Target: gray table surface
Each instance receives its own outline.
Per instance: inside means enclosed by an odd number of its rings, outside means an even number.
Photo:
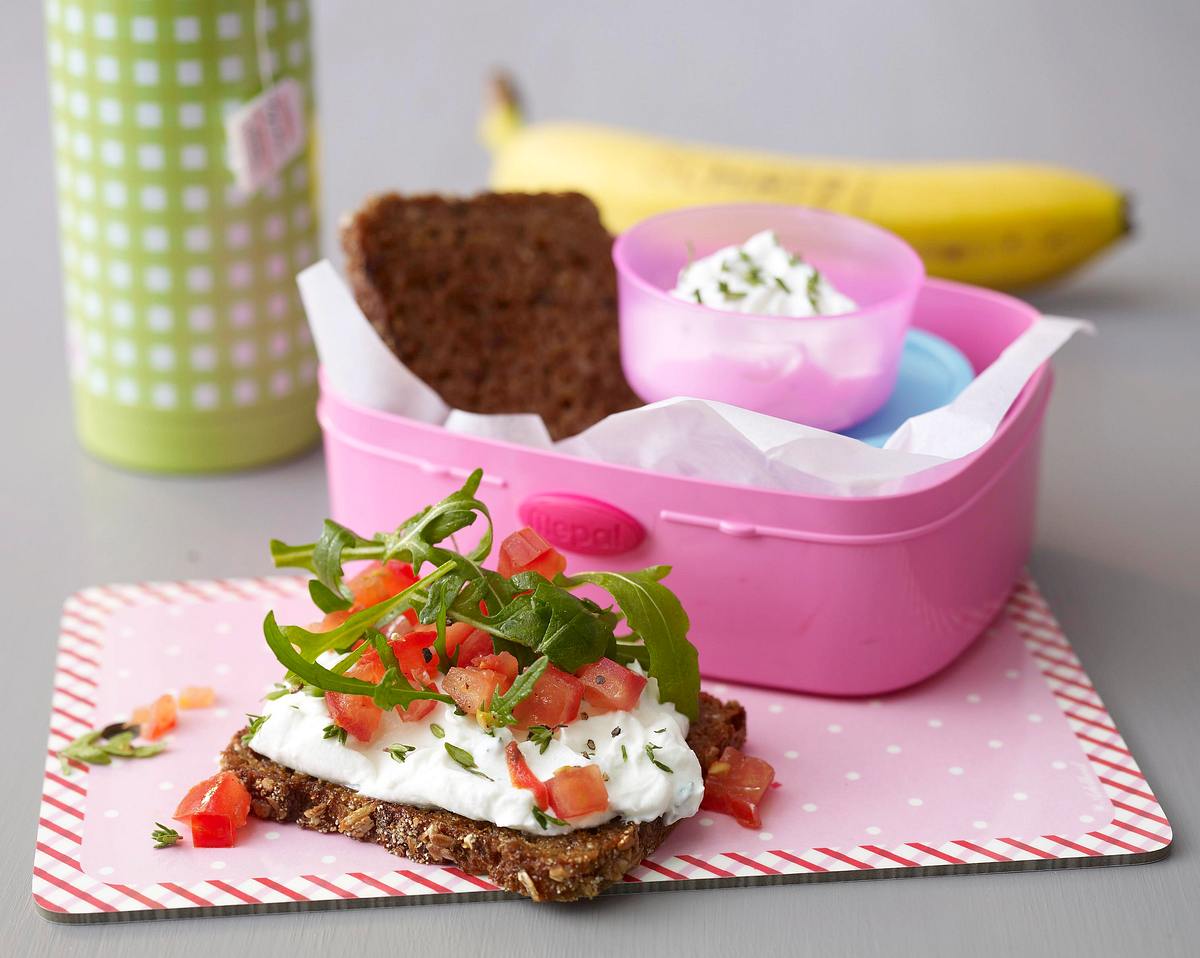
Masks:
[[[496,61],[517,67],[537,112],[799,152],[910,158],[1002,155],[1079,165],[1133,188],[1139,201],[1141,235],[1074,279],[1032,297],[1043,309],[1095,319],[1101,335],[1072,343],[1061,356],[1046,442],[1039,528],[1031,567],[1176,826],[1175,854],[1155,865],[1066,872],[707,891],[627,897],[572,908],[495,903],[96,927],[57,927],[38,918],[29,900],[29,873],[58,606],[67,593],[92,582],[262,573],[268,535],[301,536],[323,512],[326,491],[319,452],[269,470],[216,478],[151,478],[118,471],[82,455],[72,437],[64,370],[60,295],[39,3],[6,4],[6,28],[0,32],[0,79],[5,173],[0,184],[0,287],[9,337],[0,378],[7,437],[0,489],[4,520],[0,570],[14,671],[0,700],[7,790],[0,826],[0,938],[15,955],[298,955],[336,949],[425,954],[609,952],[897,954],[1195,954],[1200,933],[1200,865],[1193,837],[1200,826],[1199,706],[1198,443],[1200,333],[1194,217],[1200,212],[1200,130],[1194,105],[1200,14],[1195,4],[1074,2],[777,4],[599,5],[357,3],[316,0],[328,248],[335,216],[375,188],[471,190],[482,184],[486,159],[473,140],[480,76]]]

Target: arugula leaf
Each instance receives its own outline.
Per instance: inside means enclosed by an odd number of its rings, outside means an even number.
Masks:
[[[411,605],[413,598],[429,588],[435,581],[452,572],[455,566],[452,558],[417,582],[388,599],[348,617],[341,625],[327,632],[314,633],[297,626],[277,626],[290,645],[299,649],[300,655],[306,662],[313,662],[324,652],[349,646],[367,630],[396,612]]]
[[[616,618],[589,600],[575,596],[536,573],[523,573],[513,578],[512,583],[519,593],[495,615],[483,618],[474,623],[496,637],[548,658],[559,668],[572,673],[603,656],[612,633]],[[457,615],[460,621],[471,621]]]
[[[449,742],[445,742],[444,745],[447,752],[453,760],[467,771],[484,778],[490,781],[494,781],[491,777],[478,768],[472,754],[468,751]]]
[[[317,607],[323,612],[327,613],[349,609],[352,605],[352,600],[334,592],[318,580],[314,579],[309,581],[308,585],[310,596]]]
[[[507,727],[515,724],[517,720],[513,713],[513,708],[531,694],[536,683],[545,672],[549,664],[549,658],[545,655],[520,673],[506,692],[494,692],[489,707],[492,727]]]
[[[629,625],[643,641],[650,665],[649,671],[658,680],[660,700],[673,702],[680,712],[693,721],[699,717],[699,677],[697,652],[687,638],[690,625],[687,615],[676,596],[659,581],[670,572],[669,566],[655,566],[636,572],[582,572],[565,580],[570,587],[589,583],[598,586],[612,595]]]
[[[288,633],[277,625],[272,611],[264,619],[263,630],[268,645],[282,665],[303,682],[323,691],[366,696],[382,709],[389,710],[399,706],[407,707],[417,699],[430,699],[452,704],[453,700],[449,696],[424,689],[413,688],[397,669],[389,668],[377,685],[343,675],[309,660],[294,648]]]

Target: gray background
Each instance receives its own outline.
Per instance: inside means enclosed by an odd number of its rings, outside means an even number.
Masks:
[[[374,188],[469,190],[482,186],[487,159],[473,139],[482,77],[494,62],[517,69],[535,116],[591,118],[676,135],[801,152],[889,157],[1010,157],[1073,164],[1130,187],[1138,199],[1139,235],[1084,273],[1033,298],[1041,308],[1095,319],[1101,335],[1074,342],[1062,353],[1048,430],[1034,571],[1177,828],[1176,851],[1166,863],[1122,869],[695,892],[627,898],[568,908],[505,903],[83,928],[54,927],[33,914],[28,888],[49,679],[59,604],[68,591],[99,581],[262,573],[267,535],[302,535],[324,508],[324,483],[319,453],[265,472],[211,479],[153,479],[120,472],[86,458],[72,440],[65,378],[40,3],[9,1],[0,41],[0,115],[5,175],[0,178],[0,287],[7,332],[0,385],[6,428],[0,495],[5,517],[0,567],[11,674],[3,693],[3,765],[9,784],[0,821],[0,938],[21,955],[301,954],[347,948],[367,954],[588,953],[857,953],[1195,954],[1198,933],[1199,709],[1197,502],[1200,327],[1196,323],[1200,132],[1196,104],[1200,5],[1180,3],[996,2],[487,3],[316,2],[328,249],[336,216]]]

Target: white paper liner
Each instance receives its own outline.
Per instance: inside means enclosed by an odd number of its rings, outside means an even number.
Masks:
[[[589,459],[695,478],[787,491],[832,496],[870,496],[890,494],[909,486],[910,477],[975,451],[991,439],[1008,409],[1035,371],[1078,331],[1092,331],[1092,325],[1082,320],[1044,316],[1014,341],[948,405],[907,420],[881,449],[848,437],[709,400],[673,398],[609,416],[583,432],[554,443],[540,417],[533,414],[486,415],[451,409],[438,394],[400,362],[380,339],[331,263],[321,260],[298,275],[298,285],[327,381],[334,391],[355,404],[433,424],[458,433],[511,442]]]

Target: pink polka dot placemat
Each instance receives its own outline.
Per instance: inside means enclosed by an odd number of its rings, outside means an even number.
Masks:
[[[642,862],[614,892],[1142,862],[1164,857],[1173,839],[1169,822],[1074,652],[1031,581],[1015,589],[1006,611],[949,670],[913,689],[872,700],[830,699],[710,683],[712,693],[741,700],[748,712],[748,751],[767,759],[777,770],[777,785],[763,805],[763,830],[744,830],[728,818],[703,812],[679,826],[653,859]],[[308,621],[312,610],[302,579],[279,577],[94,587],[67,599],[62,619],[32,885],[35,904],[50,919],[81,921],[165,917],[505,897],[493,884],[455,869],[421,865],[392,856],[377,846],[252,819],[232,849],[152,848],[152,825],[168,819],[185,788],[215,771],[217,755],[281,672],[261,638],[261,619],[273,607],[284,621]],[[120,718],[159,694],[193,684],[217,688],[216,707],[184,712],[160,756],[101,767],[74,764],[64,776],[56,753],[77,735]]]

